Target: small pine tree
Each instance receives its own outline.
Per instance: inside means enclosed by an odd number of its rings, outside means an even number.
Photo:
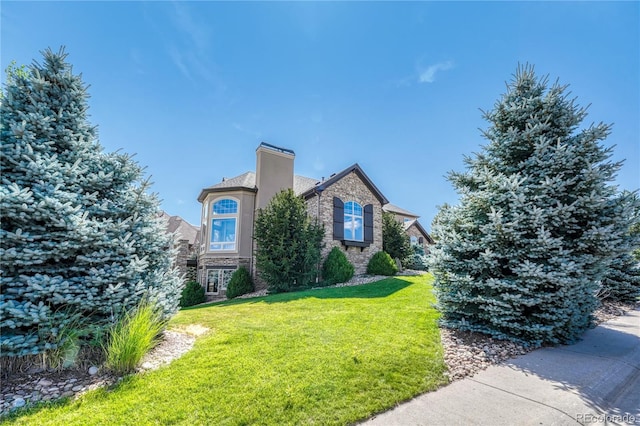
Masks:
[[[343,251],[338,247],[333,247],[329,253],[323,264],[322,273],[323,280],[325,281],[326,285],[332,285],[338,283],[343,283],[348,281],[353,277],[355,270],[353,265],[349,261]]]
[[[0,236],[0,255],[2,266],[0,305],[0,349],[3,356],[16,356],[40,353],[53,347],[46,342],[54,341],[59,328],[69,324],[72,317],[79,316],[90,326],[105,325],[113,315],[134,308],[145,295],[159,305],[166,317],[177,310],[182,282],[173,266],[172,242],[158,218],[159,203],[155,195],[148,195],[149,183],[142,180],[142,169],[126,154],[104,153],[96,138],[96,130],[87,120],[87,90],[79,75],[74,75],[62,48],[59,53],[45,50],[43,65],[35,63],[24,72],[16,72],[8,76],[0,106],[1,156],[0,209],[2,213]]]
[[[465,160],[468,168],[467,173],[450,173],[449,179],[461,195],[460,205],[443,207],[434,220],[433,228],[437,243],[430,256],[439,306],[446,326],[486,333],[493,336],[537,344],[573,342],[590,326],[591,315],[597,304],[596,294],[610,262],[621,250],[624,231],[618,224],[625,219],[616,214],[615,189],[611,184],[621,163],[610,163],[611,150],[600,145],[610,132],[610,126],[600,124],[577,130],[587,113],[566,96],[564,87],[557,84],[548,87],[547,80],[537,78],[532,67],[526,66],[518,70],[505,95],[485,117],[491,125],[484,133],[489,142],[483,152]]]
[[[395,275],[398,271],[398,267],[395,262],[388,253],[383,251],[379,251],[372,256],[368,263],[367,268],[367,273],[374,275],[383,275],[390,276]]]
[[[412,244],[412,254],[410,255],[407,267],[411,269],[425,271],[428,269],[428,259],[425,253],[424,247],[420,244]]]
[[[250,293],[254,291],[254,284],[251,275],[247,269],[243,267],[239,267],[232,275],[226,290],[226,296],[228,299],[232,299],[242,295]]]
[[[403,265],[406,265],[412,252],[409,237],[405,231],[403,225],[398,221],[392,213],[383,212],[383,224],[382,228],[383,238],[383,251],[387,252],[393,259],[399,259]]]
[[[293,190],[289,189],[277,193],[267,206],[259,211],[255,222],[256,258],[256,265],[261,278],[266,282],[270,292],[284,292],[309,287],[314,283],[318,273],[318,267],[321,257],[322,240],[324,236],[324,228],[311,221],[307,213],[306,205],[302,199],[294,194]]]

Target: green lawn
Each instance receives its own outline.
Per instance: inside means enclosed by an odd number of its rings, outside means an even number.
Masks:
[[[168,366],[142,375],[132,376],[110,391],[100,390],[87,394],[78,400],[32,409],[10,420],[17,424],[61,425],[80,424],[207,424],[223,425],[268,424],[349,424],[393,407],[397,403],[446,383],[442,348],[436,323],[439,313],[430,305],[434,302],[429,275],[414,277],[397,277],[362,286],[316,290],[220,303],[181,311],[171,322],[170,327],[177,328],[199,323],[211,330],[196,340],[194,349]]]

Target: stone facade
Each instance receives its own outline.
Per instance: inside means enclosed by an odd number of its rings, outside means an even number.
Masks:
[[[307,210],[310,216],[317,219],[325,228],[324,246],[321,257],[325,258],[333,247],[340,247],[354,267],[356,274],[365,274],[369,260],[374,254],[382,249],[382,203],[355,172],[351,172],[325,189],[320,196],[316,195],[307,200]],[[333,197],[339,197],[343,202],[354,201],[363,206],[373,204],[373,242],[367,247],[345,247],[340,240],[333,240]]]
[[[207,282],[207,271],[211,269],[232,269],[234,270],[243,267],[250,271],[252,267],[252,258],[250,257],[231,256],[225,257],[207,257],[201,256],[198,261],[197,274],[197,280],[206,290]],[[220,294],[213,294],[207,293],[205,294],[208,301],[224,298],[225,296],[221,291]]]
[[[190,251],[194,250],[192,248],[190,249],[189,240],[185,239],[181,239],[176,242],[176,246],[177,252],[175,265],[183,277],[187,277],[187,262],[191,255]]]
[[[415,240],[417,244],[419,244],[423,247],[425,251],[425,253],[429,253],[429,245],[428,240],[424,235],[415,225],[416,224],[412,224],[409,228],[406,229],[406,233],[408,234],[410,238],[415,237]],[[422,243],[420,244],[420,241],[421,237],[422,239]]]
[[[405,231],[409,236],[410,238],[415,237],[417,243],[423,247],[425,254],[430,254],[430,247],[434,242],[430,235],[426,231],[416,219],[411,225],[407,227]]]

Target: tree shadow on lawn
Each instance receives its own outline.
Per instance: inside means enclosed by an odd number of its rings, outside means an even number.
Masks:
[[[253,304],[263,302],[270,304],[277,303],[284,303],[307,298],[326,299],[342,299],[351,298],[358,299],[385,298],[413,284],[399,277],[394,277],[371,283],[359,285],[342,287],[318,288],[286,293],[278,293],[260,297],[243,299],[236,299],[200,305],[184,309],[185,310],[248,304]]]
[[[636,421],[640,420],[640,326],[640,310],[634,310],[619,318],[608,322],[586,332],[581,341],[574,344],[539,349],[505,363],[509,367],[554,383],[554,390],[568,391],[577,395],[592,409],[593,413],[568,413],[574,416],[594,414],[614,416],[635,415]]]

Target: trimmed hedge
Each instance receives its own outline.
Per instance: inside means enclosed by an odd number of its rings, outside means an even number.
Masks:
[[[323,279],[327,285],[331,285],[339,283],[343,283],[349,280],[353,277],[355,271],[353,266],[339,247],[333,247],[332,249],[323,263],[322,274]]]
[[[251,276],[248,270],[243,267],[239,267],[232,275],[226,291],[226,298],[231,299],[254,291],[254,284],[252,280]]]
[[[205,292],[204,288],[196,281],[188,281],[182,292],[179,305],[181,307],[187,307],[206,302]]]
[[[383,275],[390,276],[394,275],[399,271],[396,264],[389,254],[383,251],[379,251],[372,256],[367,266],[367,273],[375,275]]]

